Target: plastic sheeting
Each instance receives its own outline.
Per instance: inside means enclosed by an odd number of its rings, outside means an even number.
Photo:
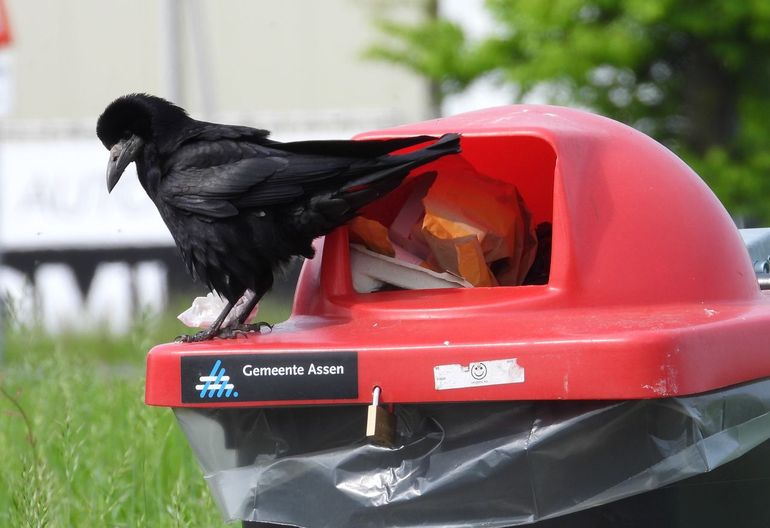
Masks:
[[[277,523],[305,527],[501,527],[525,524],[586,509],[657,488],[723,465],[770,438],[770,380],[763,380],[705,394],[679,398],[609,402],[591,401],[536,401],[414,405],[397,405],[397,442],[393,450],[364,443],[365,407],[254,408],[250,409],[174,409],[197,457],[224,518]]]

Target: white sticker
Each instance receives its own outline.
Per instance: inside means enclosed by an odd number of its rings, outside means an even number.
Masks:
[[[466,366],[458,364],[440,365],[434,367],[435,390],[441,390],[481,386],[520,383],[525,382],[525,373],[523,368],[517,364],[517,358],[474,362]]]

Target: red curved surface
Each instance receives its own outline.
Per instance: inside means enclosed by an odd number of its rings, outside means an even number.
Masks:
[[[439,160],[427,168],[449,173],[454,169],[472,170],[516,185],[536,222],[553,222],[551,274],[547,285],[464,289],[407,291],[360,294],[353,291],[348,263],[347,231],[340,229],[319,242],[318,256],[304,265],[297,289],[292,318],[268,334],[196,344],[168,344],[155,347],[148,356],[146,402],[166,406],[240,406],[369,402],[373,386],[380,386],[385,403],[530,399],[617,399],[663,397],[699,393],[770,375],[770,296],[760,292],[748,254],[734,224],[718,200],[697,175],[666,148],[628,126],[585,112],[550,106],[517,105],[490,109],[364,134],[361,138],[461,132],[463,155]],[[358,351],[358,398],[339,400],[223,401],[191,404],[181,402],[180,357],[193,355],[286,354],[309,352]],[[436,390],[434,368],[443,365],[480,363],[514,358],[523,371],[523,382]],[[406,193],[397,191],[370,207],[368,214],[386,221],[394,215]]]

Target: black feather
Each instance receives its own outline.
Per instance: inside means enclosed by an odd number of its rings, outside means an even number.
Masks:
[[[203,122],[190,118],[184,110],[162,99],[144,94],[132,94],[117,99],[107,107],[97,123],[97,135],[108,150],[129,134],[141,137],[143,144],[135,159],[139,179],[167,225],[191,273],[233,303],[249,288],[260,297],[272,286],[274,270],[294,255],[312,255],[311,242],[352,218],[360,208],[397,187],[411,170],[445,155],[460,152],[459,135],[448,134],[441,137],[421,136],[386,140],[277,142],[269,139],[265,130]],[[431,144],[404,154],[390,153],[427,143]]]

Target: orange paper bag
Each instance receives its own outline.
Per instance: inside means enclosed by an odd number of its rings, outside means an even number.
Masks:
[[[441,268],[456,274],[476,286],[515,285],[520,284],[532,263],[536,241],[526,211],[515,187],[511,184],[488,178],[467,169],[439,175],[423,200],[425,214],[422,224],[422,231],[436,261]],[[499,272],[497,277],[491,272],[492,268]]]

